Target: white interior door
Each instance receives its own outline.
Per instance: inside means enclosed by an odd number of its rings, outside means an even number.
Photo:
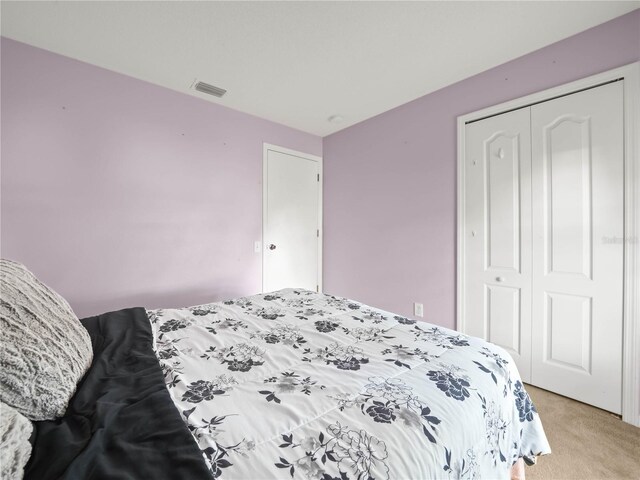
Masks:
[[[532,383],[542,387],[616,413],[621,413],[623,293],[623,86],[621,81],[531,106],[532,132],[533,278]]]
[[[524,381],[616,413],[621,413],[622,374],[624,194],[623,119],[623,83],[615,82],[468,124],[465,128],[464,201],[463,305],[465,318],[464,331],[502,346],[512,354]]]
[[[465,333],[485,339],[506,349],[513,357],[524,381],[529,381],[531,365],[530,348],[531,322],[531,199],[530,184],[531,154],[529,109],[523,109],[499,115],[467,125],[465,131],[465,218],[464,289]]]
[[[320,269],[321,240],[320,235],[321,224],[320,211],[321,190],[320,185],[320,158],[274,147],[265,147],[263,186],[263,291],[272,291],[291,287],[319,291],[321,274]]]

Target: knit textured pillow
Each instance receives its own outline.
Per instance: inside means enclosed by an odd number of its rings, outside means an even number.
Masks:
[[[65,300],[38,280],[33,274],[22,265],[12,261],[0,259],[0,400],[32,420],[48,420],[63,416],[77,384],[91,364],[93,355],[90,337]]]
[[[32,446],[29,440],[33,429],[31,422],[14,409],[0,402],[0,478],[3,480],[18,480],[23,478],[24,472],[24,468],[31,454]]]

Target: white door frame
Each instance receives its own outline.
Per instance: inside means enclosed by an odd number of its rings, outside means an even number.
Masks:
[[[267,216],[267,168],[268,152],[271,151],[295,156],[318,163],[319,180],[318,197],[318,264],[317,268],[318,276],[317,280],[318,292],[323,292],[323,274],[322,270],[323,260],[322,254],[323,250],[323,162],[322,157],[306,153],[267,143],[263,143],[263,189],[262,204],[263,208],[262,221],[262,236],[261,243],[262,247],[261,251],[262,259],[262,290],[264,293],[265,277],[265,220]]]
[[[624,158],[625,191],[624,236],[623,338],[622,418],[626,422],[640,427],[640,331],[640,229],[640,134],[640,61],[556,87],[460,116],[457,120],[457,271],[456,283],[457,287],[456,304],[457,320],[456,329],[463,332],[465,325],[464,296],[465,232],[464,228],[465,182],[465,126],[467,122],[480,119],[555,98],[619,79],[624,79]]]

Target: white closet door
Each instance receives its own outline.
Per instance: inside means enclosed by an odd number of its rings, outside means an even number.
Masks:
[[[531,262],[530,121],[529,108],[503,114],[469,124],[465,130],[465,224],[464,289],[465,333],[483,338],[504,348],[512,355],[525,382],[530,377],[531,293]]]
[[[531,107],[532,155],[533,257],[532,310],[532,383],[541,387],[617,413],[621,411],[623,252],[623,82],[617,82],[539,104]]]

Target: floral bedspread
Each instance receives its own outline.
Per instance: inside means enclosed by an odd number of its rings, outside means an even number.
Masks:
[[[530,464],[536,456],[551,452],[539,418],[510,356],[500,348],[479,339],[373,308],[351,300],[303,290],[285,290],[188,308],[147,311],[154,331],[154,349],[164,372],[168,391],[201,449],[214,477],[242,479],[281,478],[334,480],[484,478],[509,478],[510,467],[521,456]]]

